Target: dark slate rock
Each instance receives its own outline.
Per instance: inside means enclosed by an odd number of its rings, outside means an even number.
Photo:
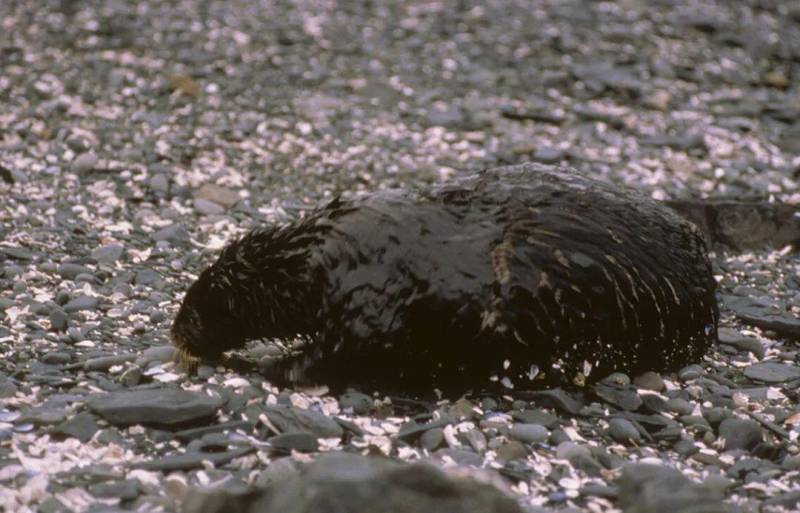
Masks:
[[[666,410],[680,415],[688,415],[692,413],[694,409],[694,405],[690,402],[684,399],[679,397],[675,397],[670,399],[666,401]]]
[[[51,330],[55,331],[62,332],[66,330],[68,326],[69,316],[63,309],[59,308],[53,308],[49,314],[49,318],[51,326]]]
[[[357,415],[366,415],[373,407],[373,401],[371,397],[362,393],[354,391],[348,391],[340,396],[339,401],[340,407],[345,410],[352,409],[353,413]]]
[[[736,348],[741,351],[748,351],[753,353],[759,359],[764,358],[766,350],[762,343],[756,338],[744,335],[733,329],[724,327],[718,329],[718,335],[720,344],[731,346]]]
[[[540,162],[549,164],[556,163],[560,161],[564,158],[564,151],[560,149],[551,147],[540,147],[534,152],[533,159]]]
[[[94,249],[91,253],[92,258],[93,258],[99,262],[109,264],[113,264],[122,258],[124,251],[124,246],[119,243],[112,243]]]
[[[527,458],[528,454],[528,450],[525,445],[520,442],[514,440],[505,443],[496,450],[496,456],[499,461],[503,461],[505,462],[515,460],[523,460]]]
[[[235,449],[219,452],[208,452],[200,451],[169,455],[152,461],[135,463],[131,466],[138,469],[164,471],[187,470],[205,467],[205,462],[209,462],[215,466],[219,466],[224,465],[236,458],[244,456],[255,451],[255,447],[241,447]]]
[[[427,423],[419,423],[413,420],[406,423],[401,426],[397,436],[401,439],[407,440],[412,439],[431,429],[442,428],[452,423],[452,419],[446,416],[443,416],[438,419]]]
[[[719,426],[719,437],[725,439],[725,450],[732,450],[739,449],[744,450],[750,450],[763,440],[763,435],[761,427],[757,422],[747,419],[729,418],[722,421]]]
[[[679,135],[674,135],[666,134],[643,137],[639,139],[639,143],[643,146],[666,147],[682,151],[698,150],[704,152],[708,150],[705,140],[702,134],[696,133],[695,134]]]
[[[621,409],[629,411],[636,411],[642,404],[642,399],[639,397],[637,388],[632,385],[620,385],[609,383],[597,383],[591,388],[595,395],[604,401]]]
[[[747,323],[760,328],[771,330],[782,336],[795,339],[800,339],[800,319],[794,317],[777,309],[771,305],[766,305],[752,298],[733,295],[722,295],[723,301],[726,306],[731,309],[738,318]]]
[[[528,393],[519,392],[515,394],[521,398],[528,398],[534,401],[538,404],[544,407],[552,407],[574,416],[580,414],[584,404],[573,395],[560,388],[555,389],[527,392]]]
[[[319,437],[324,438],[330,438],[341,437],[343,434],[343,428],[333,419],[320,412],[279,405],[265,407],[264,412],[269,420],[281,433],[302,432],[310,432]]]
[[[728,513],[734,511],[723,502],[723,494],[715,487],[692,482],[676,469],[654,465],[638,464],[628,464],[623,467],[621,475],[617,482],[619,493],[619,504],[625,513]]]
[[[688,381],[696,379],[704,375],[705,371],[702,366],[696,364],[692,364],[682,368],[678,372],[678,377],[683,381]]]
[[[515,421],[527,424],[538,424],[550,428],[555,427],[558,423],[558,417],[546,411],[539,409],[533,409],[531,410],[520,410],[511,412],[512,417]]]
[[[189,236],[187,231],[180,225],[171,225],[151,233],[151,237],[155,242],[161,241],[176,242],[180,243],[189,241]]]
[[[547,440],[549,436],[549,432],[547,428],[538,424],[515,424],[509,429],[509,438],[528,444],[537,443],[541,443]]]
[[[64,305],[63,310],[67,313],[71,313],[79,311],[90,310],[96,309],[99,303],[97,298],[89,296],[79,296],[74,298]]]
[[[58,266],[58,273],[62,278],[70,280],[74,280],[78,275],[83,274],[93,274],[93,271],[85,266],[73,263],[65,263]]]
[[[89,359],[84,362],[84,371],[106,371],[113,366],[122,364],[136,360],[137,355],[133,354],[122,354],[120,355],[115,355],[98,357]]]
[[[136,272],[134,281],[136,285],[152,286],[156,285],[162,279],[160,274],[154,270],[150,269],[143,269]]]
[[[425,464],[405,464],[381,458],[342,453],[323,454],[299,474],[291,473],[262,490],[254,489],[237,492],[220,491],[208,492],[191,491],[183,505],[183,513],[220,513],[234,511],[241,513],[315,513],[323,511],[336,511],[354,513],[371,513],[377,511],[384,513],[437,513],[441,511],[457,511],[463,513],[523,513],[518,503],[492,486],[467,479],[450,477],[440,470]]]
[[[465,466],[481,467],[483,464],[483,457],[475,452],[467,449],[459,448],[442,448],[433,453],[434,456],[441,459],[447,457],[457,464]]]
[[[211,433],[222,433],[228,431],[242,430],[246,432],[252,432],[254,425],[254,423],[247,421],[230,421],[228,422],[222,423],[209,426],[205,426],[183,430],[174,433],[174,436],[180,440],[187,441],[200,438]]]
[[[788,491],[769,498],[765,499],[763,503],[766,506],[780,506],[790,511],[795,510],[795,512],[800,505],[800,489],[795,491]]]
[[[98,498],[118,498],[123,501],[136,499],[141,492],[141,486],[138,479],[128,479],[126,480],[108,483],[101,483],[93,485],[88,488],[89,493]]]
[[[641,396],[643,404],[643,410],[646,412],[657,413],[661,413],[667,410],[667,402],[663,398],[658,395],[654,394],[644,394]]]
[[[420,436],[419,443],[421,447],[429,451],[433,451],[442,446],[444,442],[444,430],[441,428],[434,428],[426,431]]]
[[[71,418],[61,423],[52,430],[54,434],[75,438],[84,443],[89,441],[99,429],[94,416],[86,412],[82,412],[75,415]]]
[[[64,351],[52,351],[54,352],[45,353],[41,358],[41,362],[45,364],[52,365],[59,365],[68,363],[72,361],[72,354],[68,352]]]
[[[748,366],[744,371],[745,376],[751,379],[768,383],[779,383],[800,378],[800,366],[769,361],[758,363]]]
[[[618,418],[614,418],[609,420],[608,432],[612,439],[618,442],[628,444],[637,443],[642,439],[638,429],[629,421],[626,419]]]
[[[112,424],[122,426],[137,424],[150,424],[164,426],[177,426],[190,422],[197,422],[212,418],[223,403],[222,399],[178,389],[147,389],[143,390],[116,392],[88,397],[87,403],[90,409]]]
[[[652,391],[661,392],[665,387],[663,379],[659,373],[648,371],[634,378],[633,382],[635,386],[641,389],[650,390]]]
[[[319,446],[318,439],[314,434],[307,432],[292,432],[290,433],[284,433],[271,437],[267,440],[271,445],[273,449],[277,451],[288,452],[294,451],[310,453],[318,450]]]

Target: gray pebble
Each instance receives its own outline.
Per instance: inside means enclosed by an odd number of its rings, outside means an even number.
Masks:
[[[94,249],[91,254],[92,258],[100,262],[108,264],[112,264],[120,260],[124,252],[124,246],[119,243],[112,243]]]
[[[626,419],[620,418],[614,418],[609,421],[608,433],[617,442],[628,444],[639,442],[641,439],[641,435],[636,427],[631,422]]]
[[[354,391],[348,391],[339,397],[340,407],[345,410],[350,409],[357,415],[366,415],[373,407],[373,401],[371,397],[362,393]]]
[[[705,370],[701,366],[696,364],[692,364],[683,368],[678,371],[678,376],[680,380],[684,381],[689,381],[700,377],[705,374]]]
[[[65,364],[72,361],[72,356],[70,353],[62,351],[54,351],[42,355],[41,360],[44,364],[55,365]]]
[[[59,308],[54,308],[49,315],[50,324],[53,331],[61,332],[66,330],[68,326],[69,316],[63,309]]]
[[[134,354],[124,354],[120,355],[106,356],[88,359],[84,364],[84,370],[89,371],[106,371],[113,366],[122,364],[133,361],[138,357]]]
[[[541,443],[547,440],[549,433],[548,429],[541,425],[537,424],[514,424],[509,431],[509,438],[525,443]]]
[[[189,235],[183,227],[179,225],[171,225],[158,230],[151,235],[152,239],[157,242],[161,241],[176,242],[185,242],[189,240]]]
[[[76,311],[92,310],[96,309],[99,303],[98,298],[87,296],[78,296],[67,303],[64,307],[64,312],[69,313],[78,312]]]
[[[201,198],[196,198],[194,201],[195,210],[199,213],[206,215],[217,215],[221,214],[225,212],[225,208],[222,206],[208,200]]]
[[[76,173],[80,174],[89,172],[95,169],[98,163],[98,157],[94,153],[89,152],[83,153],[75,157],[71,164],[71,170]]]
[[[432,451],[442,446],[444,439],[443,428],[434,428],[424,432],[420,438],[420,446],[428,451]]]
[[[548,147],[539,148],[534,152],[533,159],[539,162],[546,163],[556,163],[560,161],[564,158],[564,152],[558,148]]]
[[[93,274],[92,270],[82,265],[71,263],[66,263],[59,265],[58,270],[59,275],[64,279],[73,280],[80,274]]]
[[[760,424],[750,419],[729,418],[722,421],[719,427],[719,437],[725,439],[725,450],[732,450],[737,449],[750,450],[763,440],[763,435]]]
[[[156,191],[163,193],[167,193],[169,190],[169,181],[167,177],[163,174],[155,174],[149,181],[150,188]]]

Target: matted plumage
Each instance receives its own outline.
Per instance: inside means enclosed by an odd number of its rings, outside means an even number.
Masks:
[[[278,362],[270,371],[271,378],[297,384],[358,385],[414,391],[438,388],[455,392],[498,385],[522,388],[596,380],[612,372],[667,371],[700,360],[717,337],[718,312],[714,280],[703,239],[694,226],[664,206],[641,195],[586,176],[568,168],[529,164],[492,169],[427,189],[381,191],[351,200],[337,199],[289,225],[253,231],[229,245],[189,289],[172,328],[172,339],[184,358],[217,358],[224,351],[243,346],[248,339],[301,337],[309,340],[301,354]]]

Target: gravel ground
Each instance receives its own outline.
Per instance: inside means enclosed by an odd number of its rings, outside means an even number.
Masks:
[[[255,224],[290,219],[328,196],[440,180],[471,170],[526,161],[562,163],[638,188],[658,199],[742,196],[800,204],[800,7],[780,0],[591,2],[543,0],[337,2],[321,0],[139,1],[0,2],[0,365],[0,503],[10,511],[176,511],[191,489],[263,484],[319,451],[381,452],[402,460],[432,460],[457,471],[480,467],[529,510],[613,511],[683,511],[674,498],[723,497],[725,508],[768,512],[795,509],[800,501],[800,352],[800,255],[789,247],[714,256],[725,310],[718,350],[677,374],[618,375],[584,392],[542,391],[514,399],[473,397],[439,403],[352,393],[340,397],[276,389],[253,371],[203,367],[190,379],[173,367],[167,332],[184,290],[224,243]],[[619,470],[633,461],[677,468],[689,481],[630,491],[643,474]],[[254,361],[271,355],[274,347],[257,343],[241,356]]]

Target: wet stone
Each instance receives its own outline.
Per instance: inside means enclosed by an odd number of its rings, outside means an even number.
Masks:
[[[680,415],[687,415],[691,414],[694,410],[694,406],[688,401],[684,399],[680,398],[673,398],[666,401],[666,410]]]
[[[153,232],[151,237],[155,242],[164,241],[179,243],[188,242],[189,236],[185,229],[179,225],[171,225]]]
[[[84,370],[89,371],[106,371],[113,366],[120,365],[125,363],[134,361],[137,357],[135,354],[123,354],[121,355],[105,356],[88,359],[84,364]]]
[[[634,378],[633,383],[637,388],[659,392],[660,392],[665,388],[664,382],[660,374],[652,371],[648,371]]]
[[[753,353],[759,360],[765,356],[765,349],[762,343],[756,338],[744,335],[733,329],[723,327],[719,329],[719,342],[722,344],[734,347],[741,351],[748,351]]]
[[[160,281],[162,280],[161,276],[158,272],[151,269],[143,269],[136,272],[134,281],[136,285],[152,286],[156,285]]]
[[[160,346],[155,346],[147,348],[140,354],[136,360],[137,365],[144,366],[154,362],[164,363],[167,362],[172,361],[175,355],[175,347],[171,345],[164,345]]]
[[[164,471],[187,470],[199,468],[205,468],[208,463],[214,466],[220,466],[226,464],[235,459],[252,453],[255,449],[248,447],[242,447],[226,451],[216,452],[193,451],[180,454],[174,454],[150,461],[136,463],[131,466],[134,468],[149,470]]]
[[[593,386],[592,391],[601,399],[606,402],[624,410],[633,411],[637,410],[642,404],[642,399],[639,397],[637,387],[630,385],[620,385],[605,383],[598,383]]]
[[[89,296],[79,296],[70,300],[63,308],[64,312],[68,313],[72,313],[80,311],[95,310],[99,304],[99,300],[97,298]]]
[[[691,380],[696,379],[705,374],[705,370],[701,366],[696,364],[692,364],[683,368],[678,371],[678,376],[680,380],[685,382]]]
[[[776,384],[800,378],[800,366],[769,361],[771,362],[762,362],[748,366],[744,371],[744,375],[751,379],[763,382]]]
[[[91,256],[100,263],[112,264],[121,259],[124,252],[124,246],[119,243],[112,243],[97,248],[92,251]]]
[[[442,446],[444,442],[444,433],[442,428],[436,428],[425,431],[420,437],[419,442],[421,447],[429,451],[432,451]]]
[[[197,212],[201,214],[208,215],[219,215],[225,212],[225,208],[218,204],[208,200],[201,198],[196,198],[194,201],[194,207]]]
[[[348,391],[340,396],[339,401],[340,406],[343,410],[352,409],[353,413],[357,415],[366,415],[373,407],[373,401],[371,397],[362,393],[354,391]]]
[[[553,407],[571,415],[579,415],[584,405],[571,394],[560,388],[556,389],[537,391],[530,394],[533,400],[545,407]]]
[[[733,450],[737,449],[750,450],[763,440],[763,435],[760,424],[750,419],[729,418],[722,421],[719,426],[719,437],[725,439],[725,450]]]
[[[274,450],[288,452],[294,451],[310,453],[317,451],[319,446],[317,438],[314,434],[307,432],[294,432],[290,433],[284,433],[271,437],[267,440],[271,445]]]
[[[609,420],[608,433],[614,440],[621,443],[630,444],[639,442],[641,440],[641,436],[637,428],[628,420],[620,418],[614,418]]]
[[[176,426],[191,422],[201,422],[214,416],[222,404],[222,399],[178,389],[147,389],[143,390],[114,392],[100,395],[90,396],[87,401],[90,410],[96,413],[112,424],[122,426],[137,424],[149,424],[167,426]]]
[[[42,363],[53,365],[57,365],[66,364],[72,361],[72,354],[67,352],[61,351],[52,351],[54,352],[45,353],[41,358]]]
[[[74,280],[78,275],[85,274],[93,274],[92,270],[82,265],[71,263],[65,263],[58,266],[58,273],[62,278],[70,280]]]
[[[511,412],[512,417],[515,421],[526,424],[538,424],[550,428],[552,428],[558,424],[558,417],[546,411],[539,409],[533,410],[523,410]]]
[[[719,490],[692,482],[679,471],[669,467],[641,464],[628,464],[623,467],[621,475],[617,482],[619,490],[619,503],[625,513],[643,513],[647,512],[664,513],[685,513],[702,511],[706,513],[724,513],[728,510],[722,501],[723,495]]]
[[[86,153],[82,153],[75,157],[70,166],[72,171],[79,174],[86,173],[94,170],[98,164],[98,157],[93,153],[88,152]]]
[[[510,461],[520,459],[527,459],[528,451],[525,445],[518,441],[512,440],[505,443],[496,450],[496,457],[502,461]]]
[[[136,499],[141,494],[141,486],[139,480],[134,478],[125,480],[108,483],[101,483],[93,485],[88,488],[89,493],[95,497],[113,499],[119,499],[123,501],[128,501]]]
[[[94,416],[86,412],[81,412],[60,424],[53,429],[53,433],[68,437],[73,437],[84,443],[89,441],[99,429]]]
[[[433,466],[424,464],[405,464],[381,458],[342,453],[323,454],[300,473],[292,471],[286,472],[278,479],[268,484],[266,489],[254,489],[237,494],[223,488],[212,492],[191,492],[184,502],[182,512],[187,513],[224,513],[230,511],[246,513],[274,513],[289,511],[300,513],[331,510],[355,513],[367,513],[379,510],[385,513],[456,511],[463,513],[481,513],[485,512],[522,513],[522,509],[515,500],[492,486],[469,479],[451,477]]]
[[[509,438],[528,444],[541,443],[547,440],[549,435],[549,432],[547,428],[538,424],[515,424],[509,429]]]
[[[564,158],[564,154],[563,150],[557,148],[549,147],[542,147],[535,150],[533,157],[533,159],[539,162],[546,163],[556,163],[560,161]]]
[[[324,438],[340,438],[343,434],[343,428],[333,419],[320,412],[279,405],[265,407],[264,412],[270,421],[281,433],[302,432],[310,432],[319,437]]]

